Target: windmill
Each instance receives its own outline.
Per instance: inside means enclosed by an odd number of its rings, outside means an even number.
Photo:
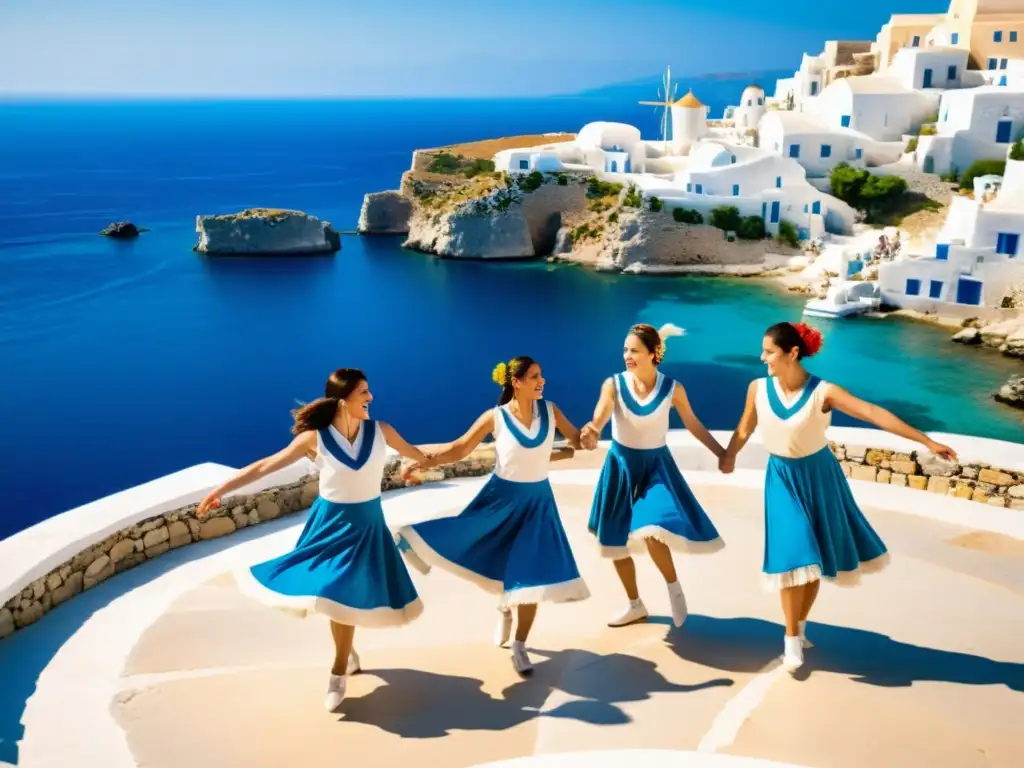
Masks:
[[[672,83],[670,66],[667,66],[662,82],[662,87],[658,92],[659,101],[639,101],[641,105],[653,106],[662,109],[661,128],[662,137],[664,144],[664,152],[668,154],[670,108],[676,100],[676,93],[677,85]]]

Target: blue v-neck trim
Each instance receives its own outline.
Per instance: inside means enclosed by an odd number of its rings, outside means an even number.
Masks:
[[[531,438],[524,433],[520,425],[505,407],[500,408],[504,423],[519,444],[525,448],[537,448],[546,440],[549,430],[549,421],[548,408],[545,400],[539,400],[538,407],[540,423],[536,436]]]
[[[636,399],[631,390],[628,382],[623,373],[617,374],[619,385],[619,391],[623,402],[630,411],[638,416],[647,416],[655,412],[669,395],[674,385],[674,381],[666,376],[662,376],[662,382],[654,397],[646,405],[641,405]]]
[[[353,471],[358,471],[365,465],[370,456],[376,437],[375,421],[367,420],[362,423],[361,428],[363,435],[359,453],[355,459],[343,450],[327,427],[318,431],[326,449],[336,460]]]
[[[820,382],[819,378],[813,375],[809,375],[800,396],[791,407],[785,407],[777,391],[775,377],[767,377],[766,382],[767,394],[770,406],[774,414],[782,420],[787,420],[803,408],[812,395],[815,389]]]

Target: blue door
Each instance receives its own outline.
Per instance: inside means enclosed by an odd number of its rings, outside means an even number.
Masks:
[[[763,202],[762,204],[761,211],[761,216],[762,220],[766,219],[767,211],[767,203]]]
[[[947,80],[951,81],[955,81],[957,76],[957,67],[954,65],[949,65],[947,73]]]
[[[771,216],[770,223],[778,223],[780,216],[780,201],[773,201],[771,207]]]
[[[1016,256],[1018,252],[1019,242],[1019,235],[1015,233],[998,233],[997,238],[996,253],[1012,256]]]
[[[939,299],[941,296],[943,282],[936,280],[931,280],[929,288],[929,297],[933,299]]]
[[[997,143],[1009,143],[1012,130],[1012,120],[1000,120],[997,125],[996,140]]]
[[[1008,84],[1007,77],[1008,76],[1004,75],[1000,77],[999,85],[1001,86],[1005,86]]]
[[[923,88],[931,88],[932,86],[933,70],[929,68],[925,68],[923,75]]]
[[[924,159],[923,168],[924,173],[934,173],[934,157],[930,155],[926,155]]]
[[[976,280],[962,277],[958,280],[956,303],[976,306],[981,304],[982,283]]]
[[[617,161],[613,160],[612,159],[610,167],[610,171],[613,173],[617,172]]]
[[[948,260],[949,252],[949,244],[945,243],[937,243],[936,246],[935,255],[937,260]]]
[[[821,214],[821,201],[815,201],[812,203],[811,212],[814,214]]]
[[[851,123],[851,115],[841,115],[841,127],[849,127]]]

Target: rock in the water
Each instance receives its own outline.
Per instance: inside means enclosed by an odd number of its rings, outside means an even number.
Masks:
[[[340,235],[329,223],[302,212],[278,209],[248,209],[236,214],[197,216],[196,227],[199,238],[194,250],[200,253],[209,254],[281,255],[328,253],[341,250]]]
[[[411,201],[398,190],[365,194],[357,227],[358,232],[362,234],[407,234],[409,230],[409,221],[413,210]]]
[[[118,221],[113,223],[101,230],[99,234],[117,239],[131,239],[139,236],[140,230],[132,222],[126,221]]]
[[[974,327],[965,327],[954,335],[952,339],[953,342],[965,344],[981,344],[981,338],[980,331]]]
[[[1017,329],[1007,336],[1004,345],[999,349],[1003,354],[1010,357],[1020,358],[1024,358],[1024,322]]]
[[[1003,385],[1000,389],[994,396],[996,400],[1005,404],[1024,409],[1024,376],[1012,376],[1007,383]]]

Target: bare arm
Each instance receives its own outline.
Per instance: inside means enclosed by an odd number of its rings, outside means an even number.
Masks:
[[[574,450],[581,450],[582,448],[580,441],[580,432],[564,415],[556,405],[552,404],[554,415],[556,428],[562,435]]]
[[[427,457],[425,462],[417,461],[417,467],[421,469],[459,461],[470,454],[494,428],[494,409],[489,409],[477,419],[473,425],[466,433],[439,452]]]
[[[614,409],[615,397],[615,387],[612,378],[607,378],[602,385],[598,402],[595,407],[592,420],[585,424],[581,430],[582,446],[587,449],[595,449],[601,432],[611,417]]]
[[[211,508],[219,506],[222,497],[271,473],[294,463],[300,459],[316,453],[316,432],[306,431],[295,437],[287,447],[277,453],[254,462],[241,470],[237,474],[207,495],[200,504],[197,510],[197,516],[204,518]]]
[[[387,445],[395,450],[402,456],[413,460],[417,462],[422,462],[427,460],[427,456],[416,447],[408,443],[391,425],[381,422],[380,426],[385,437]]]
[[[734,467],[736,457],[748,441],[757,427],[756,394],[757,381],[752,381],[748,387],[744,410],[737,427],[732,436],[724,455],[720,460],[720,468],[724,472],[731,472]]]
[[[923,433],[907,424],[886,409],[859,399],[835,384],[827,384],[824,404],[857,419],[870,423],[888,432],[920,443],[936,454],[949,459],[956,459],[956,453],[949,447],[936,442]]]
[[[722,457],[724,450],[718,442],[709,432],[693,411],[683,386],[676,381],[673,389],[672,404],[682,420],[687,430],[693,435],[718,458]]]

